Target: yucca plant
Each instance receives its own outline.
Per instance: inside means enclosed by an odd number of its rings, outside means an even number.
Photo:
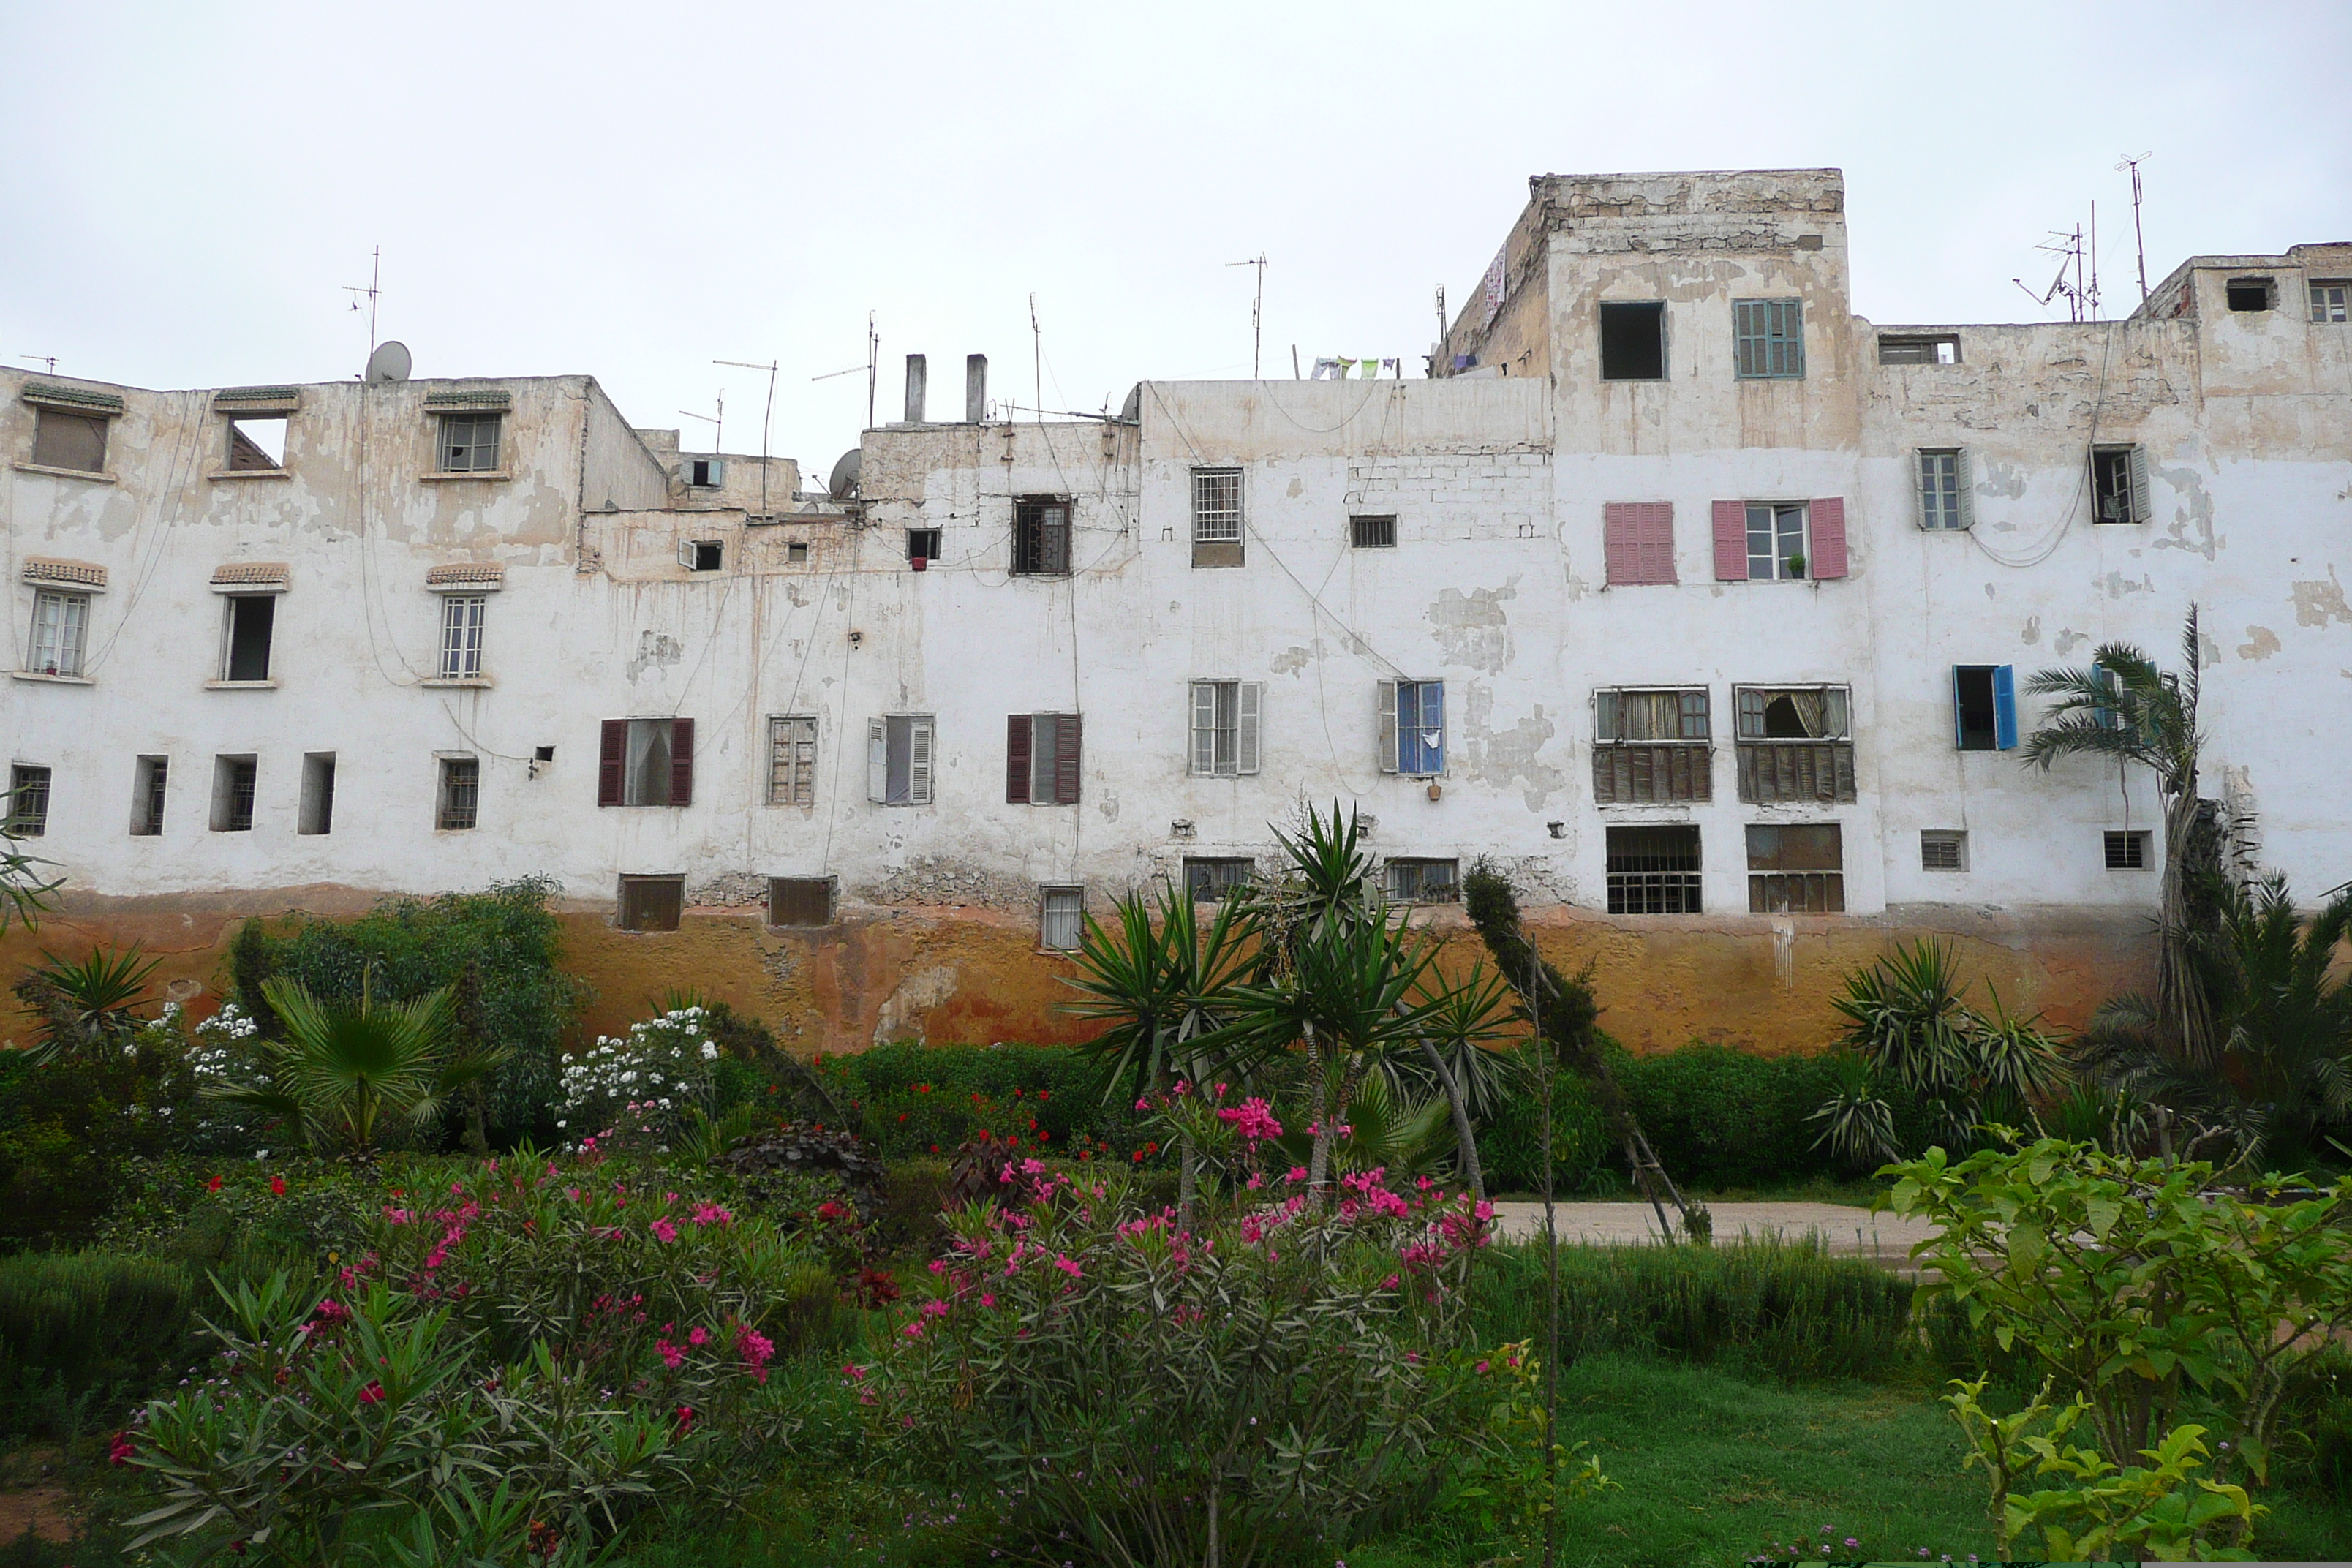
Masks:
[[[135,1009],[160,959],[146,958],[135,947],[127,951],[95,949],[80,962],[68,962],[44,949],[44,963],[30,970],[15,985],[16,994],[40,1016],[42,1027],[36,1058],[45,1062],[68,1055],[92,1053],[124,1045],[142,1023]]]

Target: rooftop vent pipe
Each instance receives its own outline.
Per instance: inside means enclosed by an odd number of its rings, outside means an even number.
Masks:
[[[965,422],[976,425],[983,422],[986,407],[987,359],[984,354],[974,353],[967,355],[966,399]]]
[[[926,356],[919,353],[911,353],[906,356],[905,404],[904,417],[908,424],[920,424],[925,422],[927,379]]]

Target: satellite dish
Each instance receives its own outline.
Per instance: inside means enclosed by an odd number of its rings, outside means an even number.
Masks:
[[[838,501],[857,494],[861,465],[861,448],[852,448],[842,455],[832,468],[827,484],[830,497]]]
[[[369,384],[404,382],[409,378],[412,363],[410,351],[399,341],[387,341],[377,347],[368,361],[364,379]]]

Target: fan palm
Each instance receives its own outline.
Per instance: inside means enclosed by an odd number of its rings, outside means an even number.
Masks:
[[[425,1127],[439,1116],[452,1093],[478,1079],[506,1055],[500,1047],[453,1050],[454,1021],[450,990],[445,987],[405,1004],[374,1005],[364,984],[358,1008],[323,1005],[301,984],[278,977],[265,983],[264,994],[285,1030],[282,1041],[255,1041],[266,1074],[262,1082],[234,1084],[209,1090],[215,1097],[278,1116],[299,1126],[312,1143],[364,1156],[372,1152],[386,1118]]]

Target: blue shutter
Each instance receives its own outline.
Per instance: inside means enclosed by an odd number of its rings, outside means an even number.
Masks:
[[[1423,760],[1424,771],[1433,774],[1443,773],[1444,765],[1444,687],[1442,681],[1422,683]]]
[[[1950,689],[1956,749],[1966,749],[1966,734],[1964,712],[1959,686],[1962,667],[1956,666],[1951,668]]]
[[[2119,716],[2116,709],[2103,704],[2095,706],[2093,710],[2094,721],[2102,728],[2115,729],[2119,727]],[[2091,668],[2094,686],[2102,692],[2113,690],[2113,675],[2095,660]]]
[[[2005,664],[1993,667],[1992,686],[1995,712],[1995,743],[1998,750],[2015,749],[2018,743],[2018,730],[2013,672],[2013,667]]]

